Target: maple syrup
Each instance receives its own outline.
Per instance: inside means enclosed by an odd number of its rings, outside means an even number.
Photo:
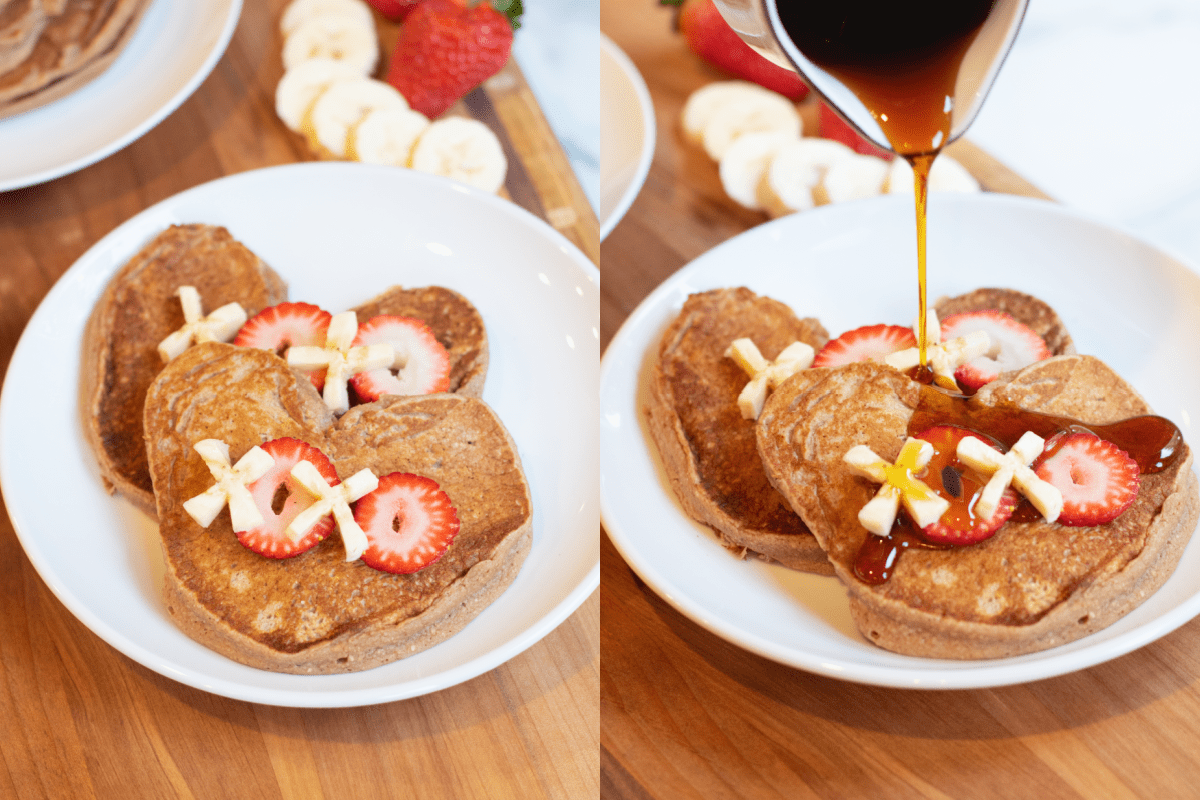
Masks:
[[[895,152],[913,167],[917,232],[918,294],[918,342],[920,366],[926,365],[926,217],[929,169],[950,135],[956,83],[963,59],[995,5],[994,0],[928,0],[903,5],[875,0],[778,0],[777,7],[782,26],[802,54],[853,91],[878,123]]]
[[[909,422],[907,434],[916,436],[938,425],[952,425],[967,429],[999,445],[1006,451],[1028,430],[1047,440],[1059,432],[1070,431],[1090,432],[1124,450],[1137,463],[1142,474],[1153,474],[1169,468],[1177,459],[1182,443],[1181,432],[1171,421],[1161,416],[1145,415],[1103,425],[1088,424],[1072,418],[1028,411],[1012,406],[986,406],[962,395],[952,394],[924,384],[918,405]],[[902,551],[916,547],[943,549],[952,546],[928,541],[905,515],[897,515],[897,522],[888,537],[868,535],[856,557],[854,572],[865,583],[877,585],[887,581]],[[1010,518],[1011,522],[1034,522],[1041,516],[1027,499],[1021,498]],[[925,480],[936,489],[945,484],[929,478]],[[965,497],[959,497],[958,506],[966,506]],[[1051,448],[1046,451],[1047,456],[1055,451]]]

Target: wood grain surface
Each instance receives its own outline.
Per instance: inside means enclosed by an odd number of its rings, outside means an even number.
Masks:
[[[0,768],[0,798],[514,798],[587,798],[599,793],[599,592],[558,628],[512,661],[475,679],[425,697],[362,708],[318,710],[281,708],[230,700],[176,683],[119,654],[85,627],[53,595],[27,560],[6,513],[0,516]],[[197,184],[244,170],[310,159],[300,139],[285,129],[273,112],[274,88],[282,72],[277,21],[286,0],[248,0],[230,48],[194,96],[140,140],[89,168],[45,184],[0,194],[0,359],[5,369],[26,321],[58,277],[97,240],[146,207]],[[598,259],[598,224],[517,65],[512,64],[451,112],[478,116],[498,128],[513,163],[505,190],[507,196],[557,227],[594,260]],[[385,48],[396,29],[384,26]]]
[[[682,616],[636,576],[606,536],[602,542],[601,667],[601,795],[608,800],[696,800],[703,798],[1188,798],[1200,795],[1200,624],[1193,622],[1131,654],[1078,673],[1013,687],[950,691],[899,690],[860,685],[791,669],[738,648]],[[602,243],[601,345],[605,347],[623,321],[655,286],[709,248],[765,220],[764,215],[744,210],[725,197],[713,162],[681,139],[677,119],[687,94],[705,83],[728,76],[698,61],[672,29],[672,12],[651,0],[602,0],[601,30],[628,54],[648,84],[657,119],[657,146],[647,181],[625,217]],[[1043,193],[968,142],[959,141],[951,150],[990,190],[1045,197]]]

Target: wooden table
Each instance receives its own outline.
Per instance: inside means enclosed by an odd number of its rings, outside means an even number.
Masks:
[[[562,625],[529,650],[489,673],[426,697],[363,708],[320,710],[278,708],[231,700],[186,687],[139,665],[105,644],[65,609],[43,583],[25,556],[6,513],[0,520],[0,784],[0,797],[45,798],[515,798],[585,798],[598,794],[599,595],[595,593]],[[125,220],[166,197],[208,180],[244,170],[308,159],[301,142],[274,117],[273,92],[282,71],[277,20],[286,0],[248,1],[229,50],[194,96],[140,140],[88,169],[41,185],[0,194],[0,303],[0,357],[6,367],[24,325],[53,283],[88,247]],[[511,161],[506,194],[562,231],[594,260],[598,257],[598,224],[556,140],[515,64],[456,111],[482,117],[500,131]]]
[[[1179,798],[1200,796],[1200,624],[1192,623],[1132,654],[1075,674],[1007,688],[939,692],[880,688],[839,681],[782,666],[733,646],[684,617],[637,578],[606,536],[602,544],[601,786],[605,800],[690,800],[696,798]],[[726,76],[698,61],[671,28],[671,12],[650,0],[602,0],[601,29],[631,57],[648,84],[657,116],[657,147],[648,179],[628,213],[603,242],[602,346],[606,346],[622,322],[657,284],[709,248],[765,220],[760,214],[743,210],[723,195],[714,163],[682,141],[677,124],[682,104],[692,89]],[[960,141],[953,152],[990,190],[1045,196],[971,144]]]

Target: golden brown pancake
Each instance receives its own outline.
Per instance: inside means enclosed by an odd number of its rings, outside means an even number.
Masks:
[[[769,361],[797,340],[819,349],[829,337],[816,319],[800,319],[783,304],[742,288],[715,290],[690,296],[663,336],[653,371],[646,410],[650,430],[675,495],[690,516],[713,529],[726,546],[743,556],[756,555],[805,571],[827,574],[832,570],[810,532],[766,479],[755,445],[753,421],[742,418],[736,399],[750,377],[724,352],[735,339],[749,337]]]
[[[146,395],[145,432],[166,566],[164,597],[173,620],[186,634],[219,653],[253,667],[290,673],[331,673],[364,670],[416,653],[458,632],[512,582],[531,545],[532,505],[516,447],[494,412],[482,400],[453,394],[387,399],[355,407],[335,421],[310,382],[288,368],[282,359],[270,352],[215,343],[190,348],[162,371]],[[368,466],[379,476],[398,470],[430,477],[449,495],[460,520],[460,530],[443,557],[413,575],[395,575],[375,570],[360,561],[347,563],[341,538],[336,532],[305,554],[282,560],[264,558],[239,544],[225,511],[205,530],[183,511],[182,502],[206,490],[214,481],[193,443],[207,437],[225,440],[235,463],[252,445],[285,435],[303,440],[326,453],[343,479]]]

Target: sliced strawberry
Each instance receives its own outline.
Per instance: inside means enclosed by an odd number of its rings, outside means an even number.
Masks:
[[[1057,521],[1066,526],[1094,526],[1110,522],[1126,510],[1136,498],[1140,482],[1140,471],[1135,460],[1115,445],[1089,432],[1067,431],[1053,436],[1047,441],[1043,453],[1032,466],[1036,474],[1059,489],[1063,497],[1063,508]]]
[[[964,336],[978,330],[986,331],[992,341],[989,352],[956,369],[955,378],[958,384],[965,389],[975,391],[1004,372],[1018,369],[1051,356],[1051,352],[1042,338],[1035,332],[1006,313],[994,309],[951,315],[941,322],[941,337],[943,341]]]
[[[354,346],[384,343],[391,343],[396,355],[391,369],[379,369],[357,374],[350,381],[360,399],[368,403],[387,395],[422,395],[449,391],[450,360],[446,349],[438,342],[429,326],[420,319],[385,315],[374,317],[360,327],[353,342]]]
[[[447,550],[459,530],[458,516],[447,494],[431,479],[409,473],[394,472],[380,478],[378,488],[354,503],[354,518],[365,533],[369,543],[361,559],[372,568],[392,573],[407,574],[415,572],[437,561]]]
[[[285,437],[266,442],[261,447],[275,459],[275,464],[269,471],[248,487],[265,522],[256,528],[236,534],[241,544],[259,554],[271,558],[285,558],[298,555],[312,548],[332,531],[335,523],[332,515],[325,516],[306,532],[299,541],[293,542],[286,533],[286,528],[295,517],[314,502],[313,498],[290,474],[291,469],[302,459],[312,463],[331,486],[340,483],[335,469],[329,460],[320,450],[301,440]]]
[[[1021,498],[1011,486],[1003,494],[997,508],[989,518],[981,519],[974,513],[975,503],[989,478],[979,474],[958,459],[956,453],[959,441],[967,437],[977,438],[1002,453],[1004,449],[995,442],[968,429],[950,425],[940,425],[927,430],[916,437],[933,445],[935,453],[922,474],[920,479],[952,504],[939,521],[922,529],[922,534],[932,542],[962,546],[973,544],[991,537],[1012,515]]]
[[[833,367],[860,361],[873,360],[877,361],[890,354],[916,346],[916,340],[911,329],[895,325],[876,324],[851,330],[828,342],[815,356],[812,367]]]
[[[332,314],[312,304],[296,302],[285,302],[265,309],[249,319],[238,332],[232,343],[241,346],[270,350],[282,357],[289,347],[297,345],[325,346],[326,334]],[[309,378],[319,391],[324,385],[325,375],[324,371],[308,373]]]

